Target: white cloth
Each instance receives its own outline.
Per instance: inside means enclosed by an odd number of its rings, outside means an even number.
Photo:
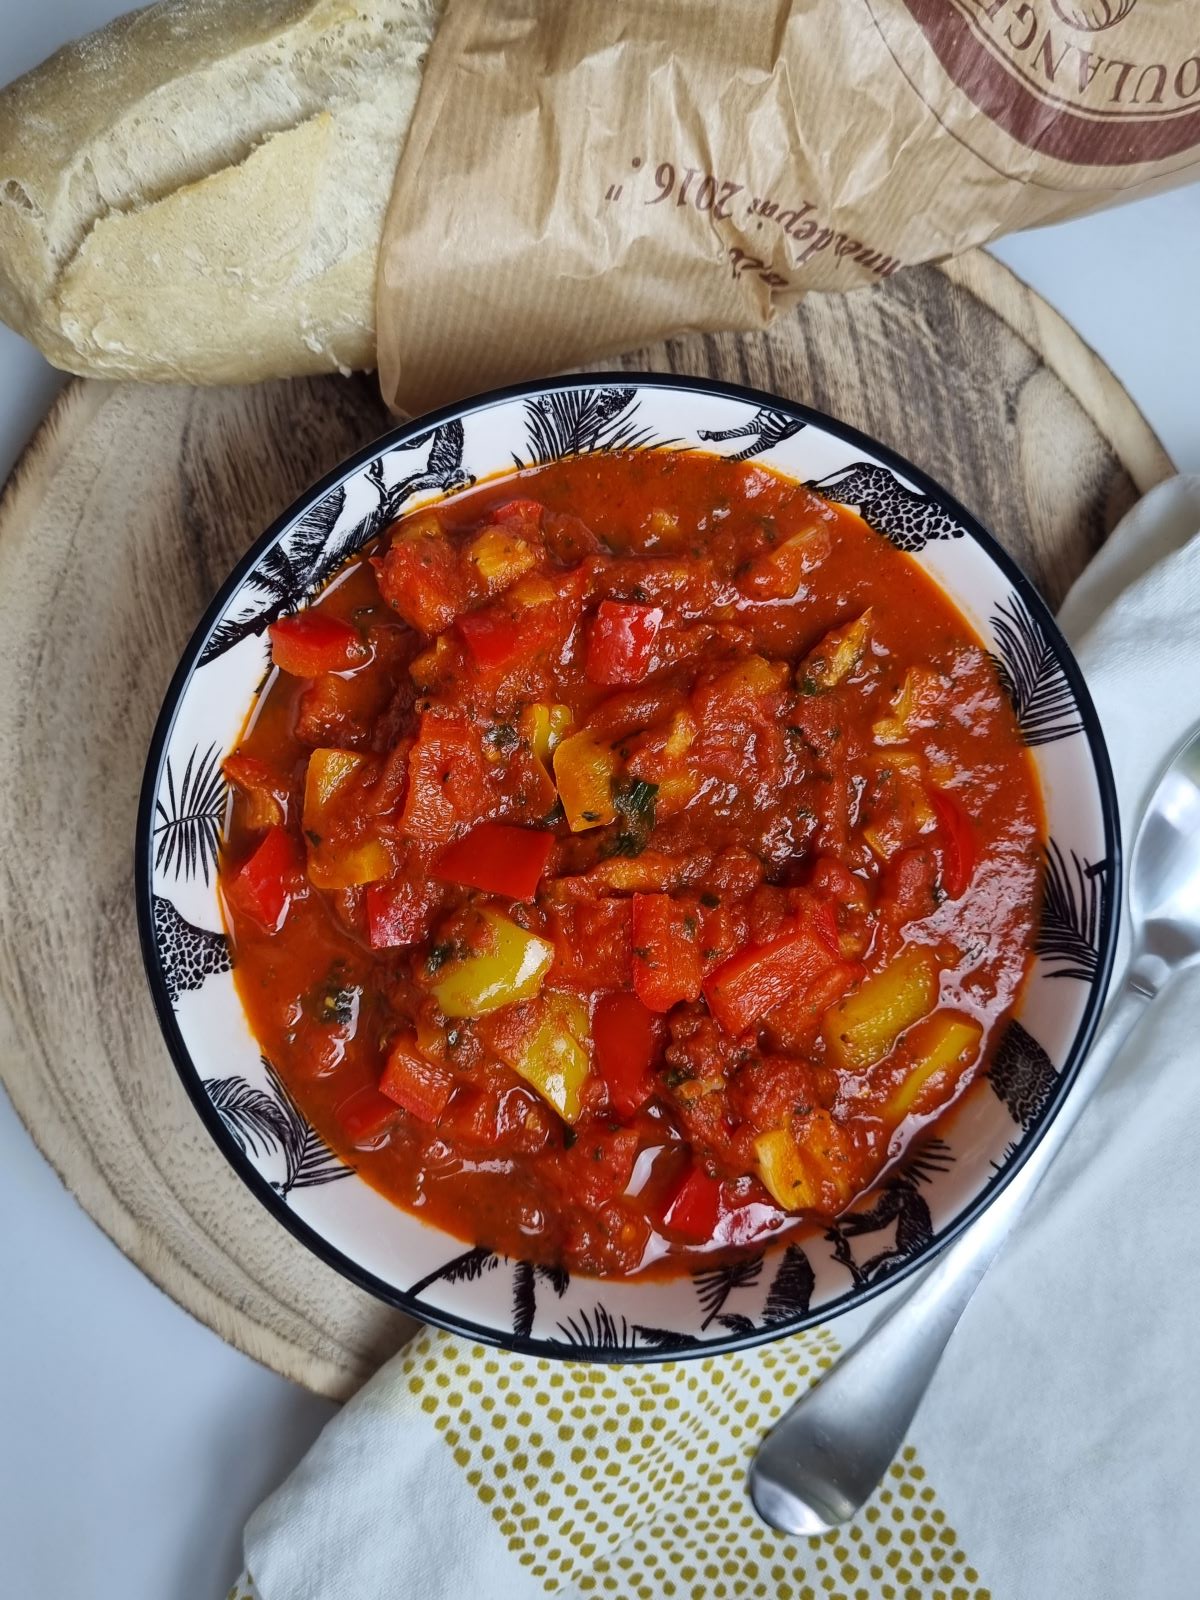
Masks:
[[[300,1467],[249,1522],[245,1561],[262,1600],[530,1600],[539,1595],[783,1599],[984,1596],[1002,1600],[1174,1600],[1200,1593],[1200,1487],[1195,1442],[1200,1409],[1200,1067],[1193,1038],[1200,1018],[1200,973],[1190,973],[1161,998],[1104,1085],[952,1341],[905,1452],[871,1507],[851,1528],[817,1541],[785,1540],[760,1528],[744,1500],[744,1471],[756,1437],[851,1333],[842,1322],[755,1353],[659,1368],[579,1368],[486,1352],[446,1335],[428,1333],[388,1364],[328,1427]],[[1111,748],[1127,842],[1161,765],[1200,715],[1200,479],[1176,479],[1157,488],[1130,513],[1068,597],[1060,617],[1086,673]]]

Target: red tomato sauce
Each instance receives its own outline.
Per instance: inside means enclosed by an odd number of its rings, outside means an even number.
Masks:
[[[225,769],[235,796],[221,878],[239,992],[259,1044],[322,1137],[385,1196],[467,1241],[584,1273],[620,1276],[721,1260],[843,1211],[983,1069],[1026,975],[1040,894],[1042,816],[1035,774],[993,667],[972,628],[914,562],[849,512],[760,467],[688,452],[593,454],[496,480],[403,518],[349,564],[310,610],[271,627],[277,668]]]

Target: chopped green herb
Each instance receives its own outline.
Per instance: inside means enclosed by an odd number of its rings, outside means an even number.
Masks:
[[[344,961],[338,960],[332,964],[322,984],[307,994],[304,1010],[317,1022],[332,1026],[345,1026],[353,1023],[361,996],[361,988],[347,981],[347,969]]]
[[[720,897],[711,891],[706,891],[701,894],[700,899],[701,905],[708,909],[714,909],[720,906]]]
[[[655,809],[658,786],[640,779],[626,779],[613,783],[613,802],[624,824],[606,845],[603,852],[606,856],[615,855],[635,857],[642,852],[655,825]]]
[[[505,751],[514,749],[520,742],[519,734],[511,724],[503,723],[495,725],[488,730],[485,736],[488,743],[498,750]]]
[[[321,1007],[323,1020],[333,1025],[344,1026],[353,1021],[360,990],[347,987],[327,992],[323,997]]]
[[[603,857],[622,856],[633,858],[640,854],[644,846],[637,836],[631,833],[622,831],[618,833],[603,846],[601,853]]]
[[[666,1073],[664,1081],[668,1089],[675,1089],[686,1082],[693,1081],[695,1076],[694,1072],[687,1068],[674,1068]]]
[[[652,827],[658,786],[640,779],[632,779],[618,785],[614,791],[613,800],[619,812],[631,821],[649,819]]]
[[[563,1142],[563,1148],[568,1149],[573,1147],[577,1139],[577,1133],[574,1127],[564,1123],[562,1136]]]
[[[431,975],[436,973],[450,960],[456,955],[458,948],[454,941],[448,941],[435,944],[430,948],[426,958],[426,970]]]

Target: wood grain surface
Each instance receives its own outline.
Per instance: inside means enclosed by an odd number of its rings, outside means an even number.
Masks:
[[[0,500],[0,1043],[0,1077],[34,1139],[83,1206],[131,1259],[182,1306],[247,1354],[324,1395],[347,1396],[406,1336],[413,1325],[327,1269],[261,1210],[212,1145],[178,1082],[158,1033],[140,963],[133,906],[132,851],[137,796],[151,730],[178,655],[208,600],[247,545],[306,485],[388,425],[370,377],[206,390],[71,382],[26,449]],[[766,335],[685,339],[622,359],[620,366],[708,374],[799,398],[859,426],[928,469],[984,520],[1055,602],[1131,503],[1172,469],[1159,443],[1112,375],[1053,311],[991,259],[976,254],[945,268],[922,268],[844,298],[813,298]]]

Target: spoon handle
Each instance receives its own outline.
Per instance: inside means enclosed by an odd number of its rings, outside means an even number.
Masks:
[[[793,1406],[764,1439],[751,1466],[749,1488],[756,1510],[771,1526],[791,1534],[814,1534],[852,1518],[869,1496],[901,1446],[946,1345],[976,1288],[1036,1189],[1110,1064],[1116,1059],[1151,997],[1127,975],[1104,1015],[1098,1035],[1064,1103],[1014,1177],[974,1223],[939,1255],[909,1295],[898,1303],[831,1372]]]

